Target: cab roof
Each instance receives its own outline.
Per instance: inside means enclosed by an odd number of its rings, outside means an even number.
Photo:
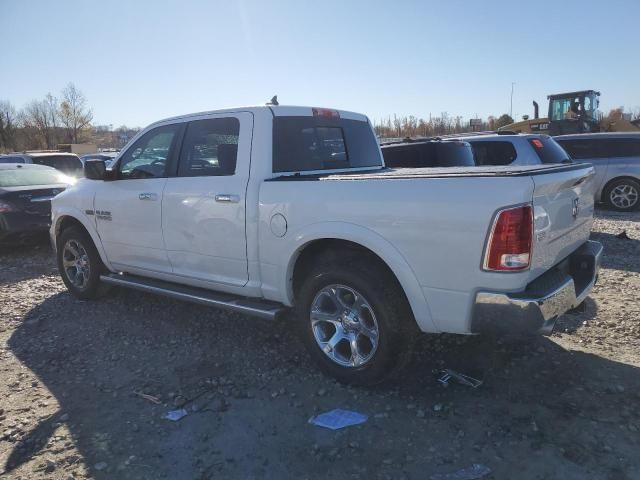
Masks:
[[[284,116],[314,116],[314,109],[325,110],[332,110],[339,113],[340,118],[368,122],[367,116],[362,114],[345,110],[327,108],[323,107],[299,106],[277,105],[259,105],[253,106],[237,107],[206,111],[187,114],[167,118],[154,122],[149,126],[174,121],[182,120],[216,114],[243,112],[257,112],[270,110],[273,117]]]

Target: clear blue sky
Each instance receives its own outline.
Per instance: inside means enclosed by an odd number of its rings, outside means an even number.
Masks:
[[[244,0],[135,0],[0,0],[0,35],[1,55],[0,99],[8,100],[18,107],[49,92],[56,94],[71,80],[87,95],[97,124],[142,126],[166,116],[232,106],[262,103],[277,93],[282,103],[336,107],[363,112],[376,119],[394,113],[427,117],[444,111],[467,118],[508,112],[511,81],[515,82],[513,115],[532,114],[531,100],[536,99],[545,111],[547,93],[592,88],[602,91],[601,110],[624,105],[628,110],[640,107],[640,0],[587,1],[474,1]]]

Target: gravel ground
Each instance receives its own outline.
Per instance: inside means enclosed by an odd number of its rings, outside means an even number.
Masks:
[[[93,302],[76,301],[65,290],[46,244],[0,251],[0,477],[15,479],[119,479],[298,478],[427,479],[436,474],[454,472],[477,462],[490,467],[494,479],[640,479],[640,302],[640,213],[621,214],[599,211],[592,236],[605,244],[604,266],[599,283],[582,311],[564,316],[555,335],[526,342],[500,341],[482,337],[430,336],[422,339],[407,374],[393,385],[372,389],[347,388],[317,373],[285,321],[275,324],[131,291],[115,290],[107,298]],[[365,424],[331,432],[306,423],[310,416],[334,408],[354,409],[370,416]],[[451,368],[484,380],[478,389],[455,384],[445,388],[437,382],[438,369]],[[162,418],[166,412],[183,406],[189,414],[177,423]],[[630,239],[616,237],[624,230]]]

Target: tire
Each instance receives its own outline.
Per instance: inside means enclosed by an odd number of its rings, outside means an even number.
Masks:
[[[66,288],[76,297],[82,299],[93,299],[104,293],[100,280],[100,275],[106,271],[93,242],[89,235],[83,229],[74,226],[63,230],[56,243],[57,249],[57,262],[59,271]]]
[[[609,208],[619,211],[630,211],[637,210],[640,206],[640,183],[635,180],[627,178],[623,178],[613,181],[607,186],[604,192],[603,199]]]
[[[354,385],[369,386],[383,382],[406,365],[411,356],[418,330],[407,300],[395,277],[375,259],[366,255],[358,254],[353,256],[342,255],[322,258],[308,271],[297,293],[296,316],[305,345],[310,355],[324,373],[335,378],[340,382]]]

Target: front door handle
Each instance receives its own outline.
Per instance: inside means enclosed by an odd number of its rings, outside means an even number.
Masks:
[[[140,201],[141,200],[145,200],[156,201],[157,199],[157,194],[153,193],[140,193],[138,197]]]
[[[227,194],[216,194],[215,196],[215,200],[216,202],[225,203],[237,203],[241,200],[239,195]]]

